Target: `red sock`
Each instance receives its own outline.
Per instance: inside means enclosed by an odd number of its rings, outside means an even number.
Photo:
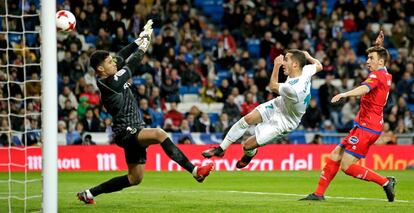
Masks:
[[[328,158],[327,161],[327,162],[322,171],[321,174],[319,181],[318,186],[316,189],[314,194],[318,195],[319,196],[323,196],[330,183],[337,173],[339,169],[340,165],[340,163],[332,160],[333,159]]]
[[[352,164],[345,172],[346,174],[362,180],[371,181],[376,183],[380,185],[380,186],[384,186],[386,182],[387,184],[388,179],[369,169],[362,166],[356,164]]]

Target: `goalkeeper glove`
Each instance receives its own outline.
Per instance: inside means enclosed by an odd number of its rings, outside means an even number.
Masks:
[[[150,20],[148,20],[139,36],[135,41],[135,42],[139,47],[144,40],[145,37],[148,41],[149,43],[151,40],[151,38],[153,30],[152,27],[153,22],[150,18]]]

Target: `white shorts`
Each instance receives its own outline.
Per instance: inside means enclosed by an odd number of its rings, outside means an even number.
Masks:
[[[286,136],[289,132],[296,128],[296,126],[294,126],[287,121],[286,121],[285,117],[278,107],[274,104],[274,99],[257,106],[256,108],[259,112],[262,118],[262,123],[257,124],[255,128],[255,134],[258,145],[262,146],[268,143],[279,140]]]

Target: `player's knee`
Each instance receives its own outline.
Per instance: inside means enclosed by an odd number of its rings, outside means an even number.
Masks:
[[[346,172],[351,164],[345,161],[341,161],[341,162],[340,166],[342,171],[347,174],[347,172]]]
[[[155,131],[154,134],[159,141],[160,143],[164,141],[168,136],[166,132],[162,129],[158,128],[153,131]]]
[[[128,175],[128,178],[131,185],[137,185],[141,183],[143,178],[141,177],[143,176],[140,176]]]

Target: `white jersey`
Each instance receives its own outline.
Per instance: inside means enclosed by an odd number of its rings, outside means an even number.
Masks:
[[[316,65],[312,64],[313,65],[307,65],[303,67],[301,76],[293,78],[288,77],[285,83],[280,83],[279,90],[280,96],[262,104],[256,108],[261,115],[263,122],[257,125],[255,129],[255,133],[258,144],[262,145],[282,137],[289,132],[297,128],[300,122],[302,117],[305,113],[306,109],[310,102],[311,96],[310,92],[311,88],[311,78],[316,72]]]
[[[316,72],[316,65],[313,64],[304,66],[302,70],[302,75],[297,77],[293,78],[288,77],[285,83],[281,83],[279,87],[279,92],[280,96],[275,99],[275,104],[281,111],[285,116],[283,116],[293,124],[299,125],[302,117],[305,113],[306,109],[310,102],[311,96],[310,92],[311,88],[311,78]]]

